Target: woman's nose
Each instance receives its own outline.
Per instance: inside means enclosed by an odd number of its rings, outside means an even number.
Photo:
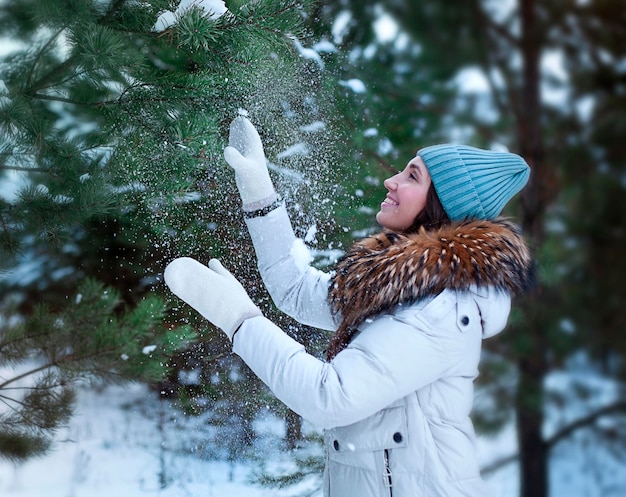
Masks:
[[[386,179],[383,183],[385,187],[389,190],[393,190],[396,189],[397,185],[396,175]]]

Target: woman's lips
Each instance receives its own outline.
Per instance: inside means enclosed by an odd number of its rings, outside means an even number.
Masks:
[[[393,199],[389,197],[386,197],[381,204],[381,206],[390,207],[395,207],[399,205],[399,203]]]

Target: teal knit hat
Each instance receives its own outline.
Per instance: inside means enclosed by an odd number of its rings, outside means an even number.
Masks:
[[[498,216],[508,201],[526,185],[530,174],[530,167],[521,157],[513,153],[492,151],[463,145],[442,144],[427,147],[418,151],[417,155],[422,158],[430,175],[436,191],[444,209],[451,220],[476,219],[492,219]]]

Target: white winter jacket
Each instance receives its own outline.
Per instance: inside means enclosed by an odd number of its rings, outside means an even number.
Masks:
[[[510,294],[490,288],[472,289],[465,291],[447,290],[409,305],[399,305],[390,312],[368,319],[359,326],[359,334],[328,364],[308,354],[304,348],[263,316],[246,320],[234,337],[233,349],[286,405],[310,422],[325,429],[326,463],[323,492],[326,497],[479,497],[488,495],[487,487],[480,476],[474,446],[475,436],[470,416],[473,397],[473,381],[477,375],[482,339],[500,332],[505,326],[510,308]],[[338,325],[328,305],[329,275],[302,263],[294,250],[295,237],[285,208],[281,206],[264,216],[247,220],[263,279],[277,307],[303,324],[333,331]]]

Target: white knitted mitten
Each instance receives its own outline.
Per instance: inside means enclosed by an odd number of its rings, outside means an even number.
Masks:
[[[238,328],[245,320],[263,314],[252,301],[245,290],[235,277],[216,259],[211,259],[208,267],[191,258],[184,257],[176,259],[169,263],[164,272],[164,279],[170,290],[213,324],[225,332],[231,341]]]
[[[224,158],[235,171],[235,177],[237,185],[243,204],[243,208],[248,211],[260,209],[269,205],[276,200],[276,193],[267,169],[266,160],[261,140],[257,131],[251,122],[241,115],[233,120],[230,126],[229,145],[224,150]]]

